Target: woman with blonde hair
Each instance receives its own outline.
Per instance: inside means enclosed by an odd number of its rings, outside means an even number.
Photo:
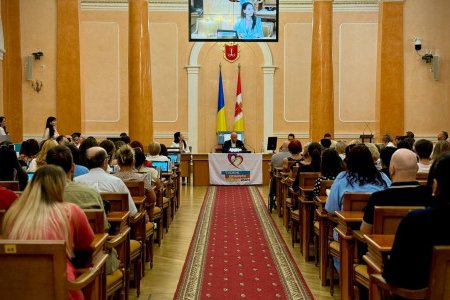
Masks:
[[[46,164],[46,163],[45,159],[48,151],[52,148],[59,145],[58,144],[55,139],[49,139],[44,142],[41,149],[34,159],[31,162],[27,170],[27,172],[34,172],[40,167]]]
[[[70,260],[76,256],[74,254],[76,250],[91,250],[90,245],[94,238],[94,234],[83,211],[75,204],[64,202],[63,198],[66,181],[66,175],[60,167],[52,165],[46,165],[39,168],[23,193],[19,200],[15,201],[4,216],[2,233],[6,238],[16,240],[64,240],[66,245],[67,269],[67,276],[68,280],[74,280],[76,277],[76,271]],[[81,291],[69,291],[69,299],[84,299],[83,295]]]
[[[431,159],[433,162],[435,161],[443,154],[450,151],[450,143],[445,140],[440,140],[435,144],[432,155],[431,154]]]

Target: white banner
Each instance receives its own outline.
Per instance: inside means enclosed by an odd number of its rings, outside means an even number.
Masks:
[[[248,153],[208,153],[210,182],[211,185],[258,185],[262,184],[262,154]]]

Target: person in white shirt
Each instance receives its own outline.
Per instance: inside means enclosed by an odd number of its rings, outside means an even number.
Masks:
[[[45,140],[50,139],[56,139],[59,135],[58,131],[57,133],[56,125],[57,121],[56,122],[56,117],[51,116],[47,118],[45,129],[43,136],[44,141]]]
[[[418,166],[418,173],[429,173],[429,172],[431,165],[431,159],[430,159],[433,149],[433,144],[431,141],[424,139],[419,139],[414,145],[414,149],[419,159]]]
[[[89,173],[74,178],[75,182],[83,183],[95,189],[99,192],[113,192],[128,193],[129,210],[132,216],[137,213],[137,209],[127,187],[123,181],[119,178],[107,173],[106,170],[108,166],[108,157],[106,151],[102,148],[97,146],[87,149],[87,166],[90,170]]]
[[[180,148],[180,153],[190,153],[189,147],[184,137],[180,132],[176,132],[174,135],[174,140],[171,145],[170,147]]]
[[[2,116],[0,116],[0,135],[6,135],[9,133],[6,130],[6,117]]]
[[[149,146],[149,153],[150,155],[145,158],[149,161],[170,161],[170,160],[167,156],[161,155],[160,154],[161,150],[161,146],[160,144],[156,142],[152,142]]]

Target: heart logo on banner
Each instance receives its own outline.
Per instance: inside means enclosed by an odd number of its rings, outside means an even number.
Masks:
[[[241,163],[242,165],[243,159],[243,157],[241,155],[232,153],[233,154],[228,154],[228,160],[231,164],[237,168],[238,168]]]

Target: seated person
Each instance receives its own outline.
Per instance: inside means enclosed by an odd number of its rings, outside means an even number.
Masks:
[[[241,19],[234,25],[234,29],[237,33],[239,39],[258,39],[264,37],[262,26],[261,18],[254,16],[254,5],[250,2],[246,2],[242,5],[241,12]]]
[[[407,149],[398,149],[392,156],[390,164],[390,172],[392,183],[391,187],[387,189],[373,193],[371,196],[365,209],[363,220],[360,229],[363,233],[368,234],[372,233],[372,227],[373,223],[375,206],[428,206],[431,194],[430,188],[421,185],[416,180],[417,167],[416,156],[413,152]]]
[[[229,153],[231,148],[237,148],[241,150],[238,152],[246,151],[248,151],[247,150],[244,145],[244,143],[240,140],[238,140],[238,136],[236,132],[232,132],[230,137],[231,139],[224,142],[222,149],[222,152],[225,153]]]
[[[433,149],[433,144],[431,141],[424,139],[420,139],[414,144],[414,148],[419,159],[419,162],[417,163],[419,168],[418,172],[421,173],[429,173],[430,168],[431,164],[431,156]]]
[[[324,180],[334,180],[339,173],[343,171],[343,164],[342,160],[339,155],[335,149],[327,149],[323,151],[321,161],[320,170],[321,174],[317,179],[314,186],[313,195],[314,197],[320,195],[321,182]]]
[[[0,186],[0,210],[7,210],[17,198],[17,195],[12,191],[2,186]]]
[[[438,245],[450,245],[450,236],[448,232],[450,225],[450,154],[446,153],[434,162],[430,170],[430,178],[432,181],[432,188],[435,199],[435,205],[425,210],[419,210],[413,211],[405,216],[398,227],[392,249],[384,268],[383,275],[387,283],[398,287],[410,289],[421,289],[428,286],[433,246]]]
[[[26,186],[28,181],[28,177],[25,171],[21,167],[19,162],[15,151],[13,145],[8,142],[4,142],[4,144],[0,145],[0,181],[19,181],[19,190],[24,190]]]
[[[174,148],[178,148],[180,149],[180,153],[190,153],[188,144],[187,143],[184,137],[180,132],[176,132],[174,135],[174,139],[170,147]]]
[[[94,234],[91,228],[84,212],[76,204],[64,202],[64,190],[66,182],[64,171],[60,167],[51,165],[44,165],[37,170],[32,180],[25,190],[19,201],[15,201],[4,216],[2,231],[5,236],[9,239],[18,240],[64,240],[66,247],[66,263],[67,267],[66,276],[69,281],[73,281],[77,275],[71,260],[76,257],[77,250],[82,251],[91,251],[91,244],[94,239]],[[82,292],[78,290],[73,291],[69,291],[68,299],[84,299]]]

